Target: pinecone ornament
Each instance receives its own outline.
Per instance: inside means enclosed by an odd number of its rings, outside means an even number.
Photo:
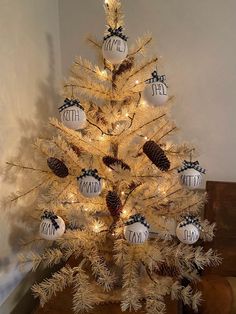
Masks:
[[[179,276],[179,272],[176,266],[172,265],[167,265],[166,263],[162,263],[162,264],[157,267],[159,268],[155,268],[155,273],[159,275],[160,276],[177,277]]]
[[[81,155],[81,149],[75,145],[71,145],[72,150],[75,152],[78,157]]]
[[[122,210],[122,203],[117,193],[118,192],[112,191],[108,191],[108,194],[106,196],[106,201],[107,207],[113,217],[119,217],[120,214]]]
[[[160,146],[153,141],[150,140],[145,143],[143,147],[143,151],[147,156],[157,167],[159,169],[162,171],[168,171],[170,167],[170,162],[166,156],[165,153]]]
[[[104,156],[103,159],[103,163],[108,167],[113,170],[115,170],[111,167],[117,165],[120,165],[123,170],[129,170],[129,171],[131,170],[130,166],[126,164],[126,163],[121,160],[111,156]]]
[[[63,178],[67,177],[69,173],[67,166],[60,160],[54,157],[49,157],[47,160],[47,162],[48,166],[56,176]]]

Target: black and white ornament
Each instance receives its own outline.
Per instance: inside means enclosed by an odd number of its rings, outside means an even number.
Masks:
[[[94,169],[85,170],[87,169],[82,169],[82,173],[77,179],[80,193],[84,196],[90,198],[96,197],[99,196],[102,191],[102,180],[98,173],[96,169],[92,170]]]
[[[180,175],[180,180],[183,185],[191,189],[193,189],[197,188],[201,185],[202,181],[202,174],[204,174],[206,173],[206,169],[204,169],[200,166],[198,161],[193,162],[184,160],[183,165],[179,170],[178,168],[178,172]]]
[[[149,104],[153,106],[160,106],[164,104],[168,99],[167,88],[166,79],[165,75],[163,75],[159,76],[156,70],[155,72],[152,72],[152,76],[150,79],[146,80],[146,85],[142,95],[144,100],[145,101]]]
[[[64,220],[60,217],[56,215],[52,212],[48,211],[44,211],[44,213],[41,217],[41,222],[39,230],[40,237],[47,240],[55,240],[59,238],[64,234],[65,230],[65,224]]]
[[[150,226],[149,225],[145,219],[145,217],[139,214],[135,214],[135,215],[130,216],[129,220],[125,223],[124,232],[125,239],[130,243],[137,244],[141,244],[145,242],[148,239],[149,235],[149,230]]]
[[[108,34],[104,37],[104,43],[103,41],[102,51],[104,59],[105,59],[113,64],[119,64],[126,58],[128,54],[127,37],[122,32],[122,27],[116,28],[118,29],[112,29],[111,26],[108,30]]]
[[[183,221],[180,222],[177,226],[176,231],[176,235],[179,240],[183,243],[186,244],[193,244],[197,242],[199,238],[202,228],[200,224],[199,219],[193,216],[189,215],[190,216],[186,216]]]
[[[84,109],[81,105],[79,101],[80,100],[67,98],[64,100],[64,104],[60,107],[59,106],[59,111],[61,116],[61,120],[63,124],[67,127],[71,129],[76,130],[84,129],[86,126],[87,121],[86,120],[86,115]]]

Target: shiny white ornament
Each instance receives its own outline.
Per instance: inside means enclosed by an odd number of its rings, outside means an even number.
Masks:
[[[124,228],[124,234],[125,238],[129,243],[138,244],[144,243],[148,238],[149,236],[149,231],[147,227],[141,223],[139,222],[137,222],[130,225],[126,225]]]
[[[61,116],[61,120],[64,125],[69,128],[75,130],[77,130],[85,128],[87,123],[86,119],[86,115],[83,109],[74,105],[64,109],[60,112]]]
[[[52,222],[50,218],[43,218],[40,225],[39,232],[40,237],[47,240],[55,240],[59,238],[64,234],[65,230],[65,223],[63,219],[60,217],[58,215],[55,221],[58,225],[60,227],[56,229]]]
[[[167,88],[165,84],[161,82],[153,82],[151,83],[147,83],[147,85],[146,85],[142,95],[143,96],[143,100],[147,102],[149,104],[153,106],[160,106],[167,102],[168,98],[167,92]]]
[[[102,191],[102,179],[96,179],[94,176],[90,175],[86,175],[88,176],[80,177],[78,179],[79,190],[82,195],[86,197],[91,198],[99,196]]]
[[[127,41],[126,41],[121,38],[117,36],[111,36],[104,41],[102,48],[103,57],[107,60],[113,64],[119,64],[127,57],[128,53],[128,48]]]
[[[180,173],[180,179],[182,184],[187,187],[193,189],[197,188],[201,185],[202,181],[202,174],[198,171],[193,168],[188,168]]]
[[[180,223],[179,223],[176,229],[176,235],[181,242],[185,244],[193,244],[197,242],[199,238],[200,235],[199,230],[196,226],[192,224],[188,224],[185,226],[181,226],[182,222]]]

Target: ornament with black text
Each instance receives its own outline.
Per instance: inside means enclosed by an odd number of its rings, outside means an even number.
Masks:
[[[168,99],[167,90],[167,86],[165,81],[166,79],[165,75],[163,75],[159,76],[156,70],[155,72],[152,72],[152,78],[146,80],[146,86],[143,92],[143,99],[149,104],[155,106],[159,106],[164,104]]]
[[[193,244],[198,241],[200,234],[199,230],[200,231],[202,229],[200,224],[199,219],[193,216],[189,215],[190,216],[186,216],[184,220],[177,225],[176,231],[176,235],[181,242],[187,244]]]
[[[145,242],[148,239],[149,235],[149,230],[150,226],[149,225],[145,219],[145,217],[139,214],[135,214],[135,215],[130,216],[129,220],[125,223],[124,234],[126,240],[131,243],[136,244],[141,244]]]
[[[98,174],[96,169],[93,170],[91,169],[88,170],[82,169],[82,174],[77,179],[80,192],[83,196],[88,197],[90,198],[99,196],[102,190],[102,180],[100,176]]]
[[[127,38],[122,32],[122,27],[116,28],[118,29],[112,29],[111,26],[108,30],[108,34],[104,37],[104,40],[102,48],[103,56],[105,59],[113,64],[120,64],[126,57],[128,53]]]
[[[193,162],[184,160],[183,165],[179,170],[178,168],[178,172],[180,175],[180,180],[183,185],[191,189],[193,189],[197,188],[201,185],[202,181],[202,174],[205,174],[206,172],[207,171],[200,166],[198,161]]]
[[[64,103],[59,109],[60,114],[62,123],[67,127],[71,129],[76,130],[82,129],[86,127],[86,115],[84,109],[81,105],[79,101],[80,100],[65,98]]]
[[[65,224],[64,220],[60,217],[56,215],[52,212],[48,211],[44,211],[44,213],[41,218],[42,219],[39,232],[41,238],[48,240],[55,240],[59,238],[64,234],[65,230]]]

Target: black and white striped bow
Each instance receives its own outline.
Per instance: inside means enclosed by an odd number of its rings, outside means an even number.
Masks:
[[[49,211],[44,211],[44,213],[41,217],[41,219],[50,219],[55,229],[58,229],[59,227],[58,222],[57,224],[56,219],[59,217],[53,213],[55,212]]]
[[[124,224],[127,225],[131,225],[137,222],[139,222],[148,228],[151,226],[147,223],[147,222],[145,218],[145,217],[140,214],[136,214],[131,216],[130,216],[128,221]]]
[[[82,169],[82,174],[78,177],[76,178],[79,179],[80,179],[87,176],[92,176],[99,181],[101,180],[101,178],[98,174],[98,173],[97,169]]]
[[[109,27],[108,29],[109,35],[108,33],[105,37],[104,35],[104,41],[109,38],[113,36],[117,36],[126,41],[127,41],[128,37],[122,33],[123,28],[122,27],[121,25],[120,27],[116,28],[112,29],[114,28]]]
[[[77,99],[73,99],[65,98],[64,103],[61,107],[58,108],[59,112],[63,111],[63,110],[72,106],[76,106],[83,110],[85,109],[81,106],[81,105],[79,100]]]
[[[181,228],[190,224],[192,224],[197,228],[200,230],[202,230],[201,224],[200,223],[199,218],[196,217],[192,215],[189,215],[185,216],[183,221],[180,224],[180,226]]]
[[[149,79],[145,81],[148,83],[160,82],[166,85],[166,87],[168,87],[166,81],[166,75],[158,75],[158,73],[156,70],[152,72],[152,77]]]
[[[178,173],[182,172],[188,169],[194,169],[201,173],[205,174],[206,173],[206,169],[205,169],[200,166],[198,161],[193,161],[195,162],[189,161],[184,160],[183,162],[183,166],[179,169],[178,168]]]

